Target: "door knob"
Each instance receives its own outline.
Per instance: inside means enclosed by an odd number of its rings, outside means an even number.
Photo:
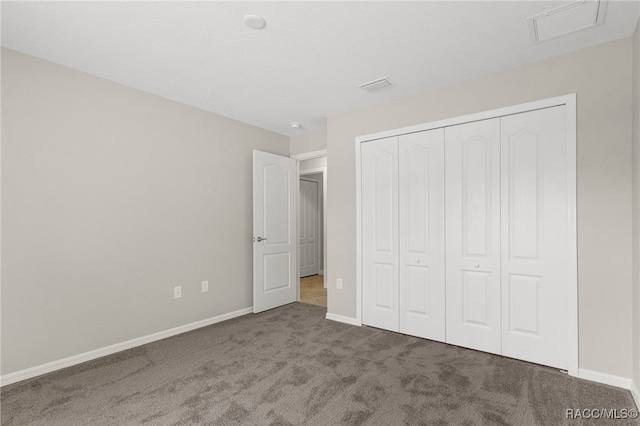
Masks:
[[[474,267],[476,268],[479,268],[480,266],[480,265],[476,263],[475,265],[474,263]]]
[[[261,242],[262,241],[267,240],[267,238],[263,238],[259,236],[256,239],[257,242]]]
[[[418,257],[415,261],[415,263],[420,263],[420,259]]]

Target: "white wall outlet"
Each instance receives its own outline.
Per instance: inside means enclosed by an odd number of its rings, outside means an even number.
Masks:
[[[178,299],[182,297],[182,290],[181,286],[177,286],[175,287],[174,288],[174,299]]]
[[[203,292],[208,292],[209,290],[209,282],[207,281],[202,281],[201,290]]]
[[[337,278],[339,279],[336,279],[336,283],[337,289],[343,289],[343,282],[341,278]]]

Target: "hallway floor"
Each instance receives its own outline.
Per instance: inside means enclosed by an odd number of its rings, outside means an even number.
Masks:
[[[327,290],[323,287],[324,275],[312,275],[314,276],[305,277],[300,279],[300,302],[325,307],[327,306]]]

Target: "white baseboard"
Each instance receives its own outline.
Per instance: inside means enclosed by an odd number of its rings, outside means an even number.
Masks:
[[[335,314],[327,313],[326,315],[326,319],[327,319],[348,324],[358,326],[362,326],[361,322],[354,318]]]
[[[253,308],[249,307],[207,319],[176,327],[119,343],[44,364],[0,376],[0,386],[4,386],[51,372],[132,348],[163,339],[190,331],[237,317],[245,315],[253,312]]]
[[[632,379],[624,377],[611,375],[609,374],[583,369],[578,369],[578,373],[577,377],[588,380],[609,385],[629,390],[633,389],[632,388]]]
[[[631,392],[636,405],[636,409],[640,409],[640,383],[632,383],[632,384]]]

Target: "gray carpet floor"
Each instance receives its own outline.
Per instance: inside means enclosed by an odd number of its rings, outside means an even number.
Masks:
[[[325,309],[317,306],[295,303],[260,314],[241,317],[8,386],[3,387],[1,393],[2,425],[238,425],[548,425],[609,424],[621,426],[639,424],[637,420],[586,421],[565,419],[565,408],[606,408],[631,409],[636,407],[628,391],[575,378],[550,368],[372,328],[352,326],[324,319]]]

